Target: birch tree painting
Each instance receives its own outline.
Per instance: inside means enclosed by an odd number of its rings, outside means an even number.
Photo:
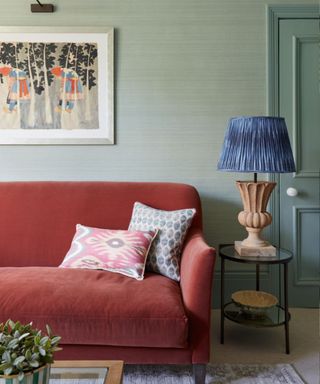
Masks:
[[[0,129],[21,129],[25,130],[52,129],[72,130],[77,129],[99,129],[98,98],[98,52],[96,43],[52,42],[0,42]]]

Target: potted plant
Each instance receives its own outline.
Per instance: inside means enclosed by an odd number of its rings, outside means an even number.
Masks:
[[[32,327],[32,323],[24,325],[19,322],[15,322],[10,320],[0,324],[0,384],[17,384],[28,381],[34,384],[45,384],[49,382],[50,365],[53,361],[53,355],[55,351],[59,350],[58,345],[61,338],[53,335],[49,326],[47,324],[47,335],[43,335],[41,330]],[[32,379],[26,381],[26,376],[34,375]]]

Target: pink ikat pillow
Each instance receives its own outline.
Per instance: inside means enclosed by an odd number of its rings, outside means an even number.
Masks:
[[[72,241],[71,247],[60,266],[62,268],[79,268],[105,270],[118,273],[140,280],[144,279],[144,274],[146,259],[152,242],[157,234],[157,230],[144,231],[112,230],[89,227],[77,223],[75,236]]]

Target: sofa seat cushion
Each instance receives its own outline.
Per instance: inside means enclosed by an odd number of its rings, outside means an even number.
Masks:
[[[1,269],[0,288],[0,322],[10,319],[26,323],[32,321],[35,326],[44,329],[46,324],[50,325],[55,334],[62,336],[62,344],[102,345],[146,347],[163,347],[182,348],[187,346],[188,324],[181,297],[180,288],[178,283],[160,275],[148,273],[143,281],[139,281],[117,274],[105,271],[78,269],[64,269],[52,267],[22,267],[14,268],[6,267]]]

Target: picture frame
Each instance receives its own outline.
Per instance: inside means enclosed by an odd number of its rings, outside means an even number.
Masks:
[[[0,27],[0,145],[61,145],[114,144],[114,107],[113,62],[114,28],[108,27]]]

